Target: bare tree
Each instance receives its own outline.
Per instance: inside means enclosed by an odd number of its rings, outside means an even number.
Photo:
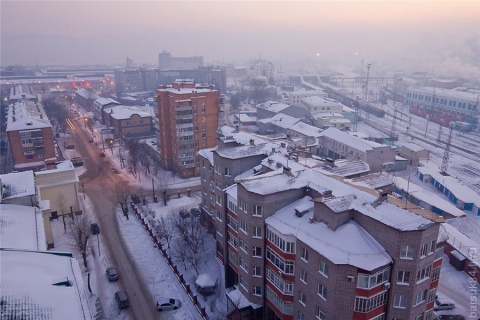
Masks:
[[[170,248],[170,244],[172,240],[176,234],[176,230],[174,227],[174,213],[175,212],[171,211],[165,216],[161,216],[159,220],[157,220],[156,227],[157,234],[159,235],[161,239],[164,239],[167,244],[167,248]]]
[[[89,231],[89,224],[84,214],[74,219],[68,220],[67,228],[67,232],[66,234],[69,240],[71,247],[78,250],[81,254],[85,269],[88,268],[87,260],[88,252],[88,248],[87,243],[88,245]]]
[[[166,207],[167,203],[167,194],[168,188],[170,184],[173,179],[173,173],[169,171],[161,170],[157,180],[156,179],[156,183],[159,189],[162,193],[164,204]]]
[[[56,202],[58,209],[58,210],[62,216],[63,223],[64,227],[64,233],[66,233],[66,229],[65,214],[67,214],[68,207],[67,204],[67,200],[63,193],[59,193],[57,197]]]
[[[130,193],[130,187],[126,184],[117,184],[115,187],[115,199],[111,199],[113,203],[119,203],[121,207],[123,213],[127,220],[129,219],[128,210],[129,212],[128,205],[128,201]]]

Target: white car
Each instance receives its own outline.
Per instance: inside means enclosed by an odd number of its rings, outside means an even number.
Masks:
[[[177,309],[181,307],[181,303],[180,300],[171,298],[162,298],[158,300],[156,305],[158,311],[164,311]]]

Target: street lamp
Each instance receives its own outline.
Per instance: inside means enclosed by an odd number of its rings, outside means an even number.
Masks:
[[[109,147],[111,151],[111,152],[113,156],[113,140],[109,140]]]

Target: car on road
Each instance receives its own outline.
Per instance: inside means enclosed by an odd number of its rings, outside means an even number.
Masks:
[[[179,211],[179,215],[184,219],[189,218],[190,216],[190,214],[188,210],[183,209]]]
[[[93,143],[94,141],[93,137],[92,139],[91,137],[89,140],[89,143]]]
[[[73,144],[69,144],[64,147],[67,149],[75,149],[75,145]]]
[[[96,223],[92,223],[90,226],[90,230],[93,235],[99,234],[100,233],[100,229],[98,224]]]
[[[110,267],[106,269],[106,274],[109,282],[117,281],[119,279],[119,275],[117,270],[118,269],[114,267]]]
[[[180,300],[171,298],[162,298],[158,300],[156,305],[158,311],[162,311],[173,310],[177,309],[181,307],[181,303]]]
[[[104,158],[105,157],[105,153],[104,152],[100,152],[100,157]]]
[[[132,194],[131,196],[131,200],[134,204],[138,204],[142,202],[141,201],[139,197],[136,194]]]
[[[190,212],[193,216],[198,218],[199,217],[201,212],[200,209],[196,208],[192,208],[191,207]]]
[[[115,299],[119,308],[120,309],[124,309],[129,307],[129,302],[128,297],[125,291],[117,291],[115,294]]]

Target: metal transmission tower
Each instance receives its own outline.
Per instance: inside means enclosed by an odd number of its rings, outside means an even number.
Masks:
[[[355,103],[355,119],[353,129],[354,132],[358,131],[357,130],[357,125],[360,119],[360,111],[358,99],[360,98],[357,95]]]
[[[454,126],[450,125],[450,130],[446,145],[445,149],[442,163],[440,173],[443,175],[447,175],[448,163],[449,163],[450,147],[453,129],[453,127]]]
[[[437,139],[438,143],[439,142],[441,141],[442,131],[442,125],[439,125],[439,129]]]
[[[368,95],[369,97],[368,92],[369,74],[370,69],[371,65],[370,62],[367,66],[367,74],[365,86],[365,99],[368,107],[369,102]],[[366,109],[366,116],[368,120],[370,115],[370,114]]]

